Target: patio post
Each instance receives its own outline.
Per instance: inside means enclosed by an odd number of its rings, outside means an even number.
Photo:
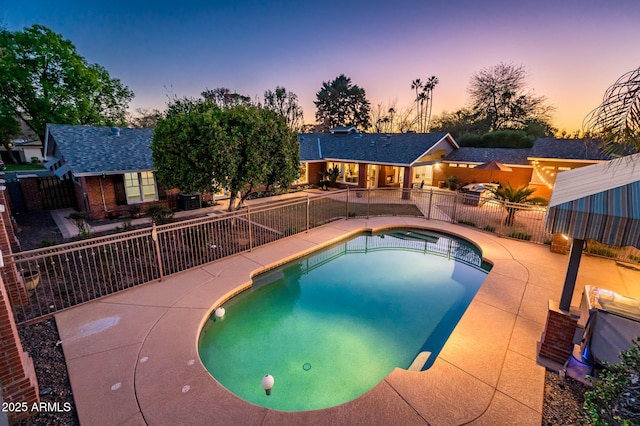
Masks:
[[[432,197],[433,199],[433,190],[434,189],[430,188],[429,195],[429,199],[427,213],[427,219],[431,219]]]
[[[580,239],[574,239],[570,254],[569,263],[565,280],[563,287],[562,294],[559,306],[561,310],[568,311],[570,310],[570,305],[574,290],[584,244],[584,240]]]

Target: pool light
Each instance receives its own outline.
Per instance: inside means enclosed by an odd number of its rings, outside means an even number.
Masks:
[[[271,390],[274,384],[274,379],[272,375],[266,374],[262,379],[261,383],[262,387],[265,391],[267,396],[271,395]]]
[[[226,311],[225,308],[221,307],[220,307],[215,310],[214,314],[217,320],[218,319],[223,319],[225,315]]]

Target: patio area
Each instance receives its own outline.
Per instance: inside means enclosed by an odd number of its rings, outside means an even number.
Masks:
[[[546,321],[549,299],[559,300],[569,257],[549,252],[549,247],[499,237],[473,228],[420,218],[398,217],[340,220],[243,253],[167,277],[163,281],[146,284],[58,313],[56,319],[65,355],[79,419],[83,425],[100,424],[153,425],[176,424],[244,424],[390,424],[423,425],[495,424],[540,425],[543,400],[545,367],[537,358],[539,342]],[[373,389],[356,400],[329,409],[296,413],[275,411],[247,403],[227,391],[203,368],[197,352],[198,331],[214,307],[251,284],[250,276],[341,239],[347,234],[396,226],[422,227],[452,233],[469,239],[481,247],[484,258],[495,265],[431,368],[423,372],[412,372],[397,368]],[[640,272],[618,266],[614,261],[585,256],[582,260],[572,306],[578,306],[584,285],[594,285],[640,299],[640,287],[631,285],[640,281]]]

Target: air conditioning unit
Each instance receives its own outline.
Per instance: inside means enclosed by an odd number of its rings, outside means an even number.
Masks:
[[[178,201],[177,205],[179,210],[192,210],[201,208],[201,195],[197,191],[192,193],[182,193],[178,194]]]

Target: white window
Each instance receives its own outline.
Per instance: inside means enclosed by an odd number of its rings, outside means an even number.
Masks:
[[[340,172],[336,182],[344,183],[357,184],[359,180],[359,167],[358,163],[329,162],[327,162],[327,169],[330,170],[335,166],[337,166]]]
[[[125,190],[128,204],[158,200],[158,194],[154,177],[153,172],[141,172],[139,173],[125,173],[124,178]]]

